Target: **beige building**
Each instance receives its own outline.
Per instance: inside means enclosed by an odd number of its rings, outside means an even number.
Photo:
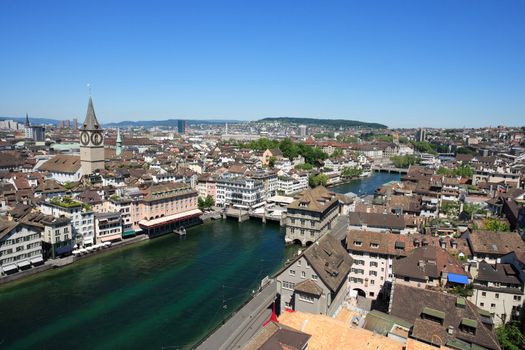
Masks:
[[[29,268],[33,265],[41,264],[43,260],[42,250],[41,231],[35,227],[26,224],[0,219],[0,262],[1,274],[8,274],[16,272],[20,270]]]
[[[303,245],[308,245],[314,242],[327,233],[331,228],[333,222],[339,214],[340,204],[338,195],[329,191],[324,186],[318,186],[316,188],[304,191],[299,194],[297,199],[287,207],[286,228],[285,241],[287,244],[296,243]]]

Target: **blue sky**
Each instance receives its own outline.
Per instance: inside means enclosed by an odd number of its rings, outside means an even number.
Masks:
[[[86,84],[90,83],[97,115],[102,122],[171,118],[252,120],[267,116],[291,116],[352,119],[385,123],[393,127],[451,127],[525,124],[525,0],[504,0],[324,1],[112,1],[46,1],[4,0],[0,3],[0,116],[30,115],[61,119],[85,116],[88,94]]]

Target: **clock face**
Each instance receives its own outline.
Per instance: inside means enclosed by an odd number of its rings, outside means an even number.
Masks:
[[[86,132],[82,132],[80,136],[81,143],[84,145],[87,145],[89,142],[89,134]]]
[[[99,132],[93,132],[91,136],[91,141],[94,145],[98,145],[102,144],[103,138],[102,134]]]

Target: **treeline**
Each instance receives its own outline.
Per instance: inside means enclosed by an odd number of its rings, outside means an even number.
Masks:
[[[441,167],[437,170],[437,174],[439,175],[452,176],[458,176],[467,178],[471,178],[473,175],[473,170],[470,166],[466,165],[465,165],[454,168],[449,168]]]
[[[407,168],[411,165],[419,164],[421,159],[419,157],[412,155],[401,155],[399,156],[395,156],[391,157],[391,160],[396,168]]]
[[[293,117],[266,117],[258,121],[261,122],[273,122],[288,123],[320,126],[336,128],[360,128],[381,129],[385,129],[388,127],[386,125],[377,123],[371,123],[352,120],[334,119],[301,118]]]
[[[328,155],[319,148],[310,146],[303,143],[296,143],[288,138],[281,140],[270,140],[266,138],[263,138],[251,141],[247,143],[240,143],[241,147],[259,151],[263,151],[267,149],[279,149],[283,154],[283,156],[291,160],[295,158],[299,155],[303,156],[305,159],[305,163],[312,165],[328,158]]]

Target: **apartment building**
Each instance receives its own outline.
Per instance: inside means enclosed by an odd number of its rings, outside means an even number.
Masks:
[[[353,261],[353,265],[349,277],[349,282],[354,295],[360,295],[371,299],[388,298],[394,278],[393,265],[396,260],[407,256],[414,250],[420,247],[437,247],[453,255],[466,259],[470,253],[466,240],[446,237],[436,237],[417,234],[413,235],[403,235],[382,232],[358,230],[349,230],[346,237],[346,248]]]
[[[348,286],[346,280],[352,264],[352,259],[348,255],[338,240],[331,235],[325,235],[299,255],[289,264],[276,274],[277,289],[281,302],[281,312],[287,309],[318,314],[333,315],[344,300]]]
[[[497,325],[508,322],[512,320],[520,320],[525,295],[524,288],[524,271],[520,269],[521,263],[518,266],[518,259],[508,258],[512,256],[516,257],[516,253],[511,253],[503,258],[501,263],[492,264],[482,261],[479,264],[476,277],[473,284],[473,295],[469,298],[476,306],[489,312],[493,317],[494,321]]]
[[[282,176],[278,178],[278,190],[281,194],[288,195],[294,194],[302,191],[308,189],[308,182],[301,179],[297,179],[289,176]]]
[[[42,232],[42,246],[44,259],[52,258],[52,259],[70,254],[74,248],[75,242],[73,238],[73,231],[70,219],[64,216],[60,217],[56,217],[49,215],[42,214],[41,212],[32,212],[23,217],[22,222],[35,227]]]
[[[222,178],[217,181],[217,192],[216,205],[222,207],[227,207],[231,206],[237,208],[248,210],[252,210],[264,205],[266,197],[263,181],[251,179],[243,177],[233,177],[231,178]]]
[[[110,212],[106,213],[95,213],[94,217],[95,223],[95,238],[97,244],[108,242],[113,242],[122,240],[122,236],[123,230],[122,225],[121,216],[120,212]]]
[[[330,230],[334,221],[339,214],[339,210],[341,205],[337,194],[329,191],[324,186],[319,186],[315,188],[301,192],[295,201],[288,205],[287,210],[285,241],[287,244],[296,243],[303,245],[308,245],[316,241]]]
[[[40,202],[40,211],[44,214],[60,218],[61,217],[65,217],[71,219],[72,231],[72,239],[81,247],[93,246],[95,241],[94,222],[94,213],[86,207],[80,202],[69,198],[70,197],[56,197],[52,199]]]
[[[33,265],[37,265],[43,262],[41,231],[36,227],[21,223],[4,219],[0,219],[0,269],[1,274],[8,274],[16,272],[20,269],[25,269],[29,268]]]

